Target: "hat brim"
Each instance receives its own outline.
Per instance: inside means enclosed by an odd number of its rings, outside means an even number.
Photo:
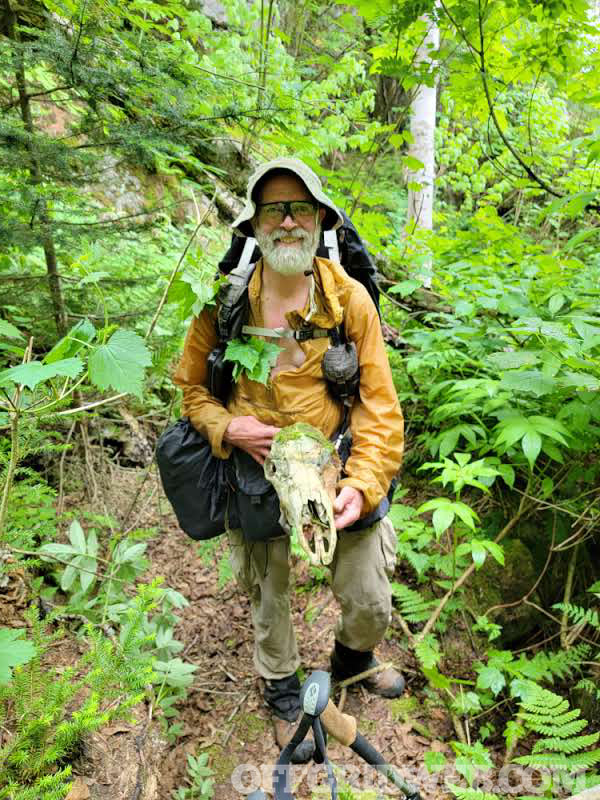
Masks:
[[[256,213],[256,205],[252,197],[253,192],[258,182],[265,178],[268,173],[275,170],[283,170],[288,171],[300,179],[312,196],[326,212],[322,225],[324,229],[336,229],[343,224],[343,216],[337,207],[324,192],[319,178],[308,166],[298,159],[288,158],[279,158],[261,165],[250,178],[248,183],[246,200],[243,210],[234,221],[231,227],[240,234],[248,237],[254,235],[252,221]]]

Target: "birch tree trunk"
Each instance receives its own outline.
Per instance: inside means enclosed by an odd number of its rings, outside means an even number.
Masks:
[[[420,188],[409,188],[408,198],[407,233],[412,234],[416,228],[432,230],[433,214],[435,159],[434,137],[436,122],[436,109],[437,89],[435,84],[431,87],[423,84],[419,86],[411,104],[410,130],[412,139],[408,154],[421,162],[423,167],[415,171],[409,170],[407,176],[409,184],[419,184]],[[416,55],[415,64],[427,64],[433,67],[435,54],[439,48],[439,30],[435,21],[428,16],[423,18],[427,25],[427,31]],[[431,287],[431,277],[432,261],[430,253],[418,277],[422,278],[425,286]]]

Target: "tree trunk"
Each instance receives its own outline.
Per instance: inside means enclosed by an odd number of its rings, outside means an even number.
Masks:
[[[34,215],[38,217],[41,227],[41,242],[44,252],[47,270],[50,295],[56,327],[59,336],[65,335],[67,328],[66,315],[58,270],[57,259],[51,227],[51,222],[45,201],[41,198],[32,214],[32,225],[34,219]],[[27,88],[24,64],[22,55],[17,49],[14,60],[16,85],[18,90],[20,110],[25,129],[31,138],[28,144],[30,177],[31,183],[40,186],[43,182],[39,161],[36,155],[33,139],[35,133]],[[19,39],[16,13],[8,6],[7,17],[9,37],[18,45]]]
[[[436,121],[436,87],[435,82],[433,87],[420,85],[411,104],[411,112],[410,129],[413,140],[409,150],[409,155],[419,160],[423,165],[422,169],[408,172],[408,182],[418,184],[420,188],[409,188],[408,199],[407,232],[411,233],[417,228],[432,230],[433,216],[435,158],[434,137]],[[439,32],[436,21],[429,17],[424,17],[427,27],[427,32],[416,54],[416,63],[433,65],[434,61],[433,53],[439,49]],[[425,286],[431,286],[431,255],[424,265],[423,274],[418,277],[423,278]]]

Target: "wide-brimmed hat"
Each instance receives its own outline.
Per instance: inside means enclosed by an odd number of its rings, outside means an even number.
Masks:
[[[324,192],[319,178],[312,169],[299,159],[286,157],[282,157],[264,163],[258,167],[250,177],[248,182],[246,200],[244,208],[232,225],[235,230],[245,236],[254,236],[253,230],[250,223],[256,212],[256,205],[253,198],[254,190],[260,180],[273,170],[283,170],[291,172],[299,178],[316,201],[325,209],[326,213],[322,224],[324,229],[335,229],[343,224],[343,218],[337,207]]]

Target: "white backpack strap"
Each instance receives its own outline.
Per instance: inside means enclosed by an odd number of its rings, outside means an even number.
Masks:
[[[325,246],[329,252],[329,259],[339,264],[340,263],[340,258],[339,249],[336,231],[332,229],[330,229],[323,232]]]
[[[255,248],[256,240],[252,237],[247,237],[240,259],[236,268],[241,268],[243,269],[249,265]]]

